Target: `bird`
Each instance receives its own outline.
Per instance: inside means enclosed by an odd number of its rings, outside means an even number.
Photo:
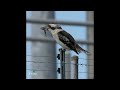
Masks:
[[[45,31],[45,35],[47,30],[48,31],[50,31],[50,33],[51,33],[53,37],[60,46],[62,46],[62,48],[69,50],[71,50],[78,54],[82,52],[81,51],[87,54],[89,54],[91,53],[87,51],[80,47],[75,40],[72,35],[71,35],[67,32],[64,30],[63,30],[61,26],[57,24],[48,24],[44,26],[40,28],[40,29]]]

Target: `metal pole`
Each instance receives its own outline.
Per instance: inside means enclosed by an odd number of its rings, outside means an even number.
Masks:
[[[62,79],[65,79],[65,49],[62,50],[63,54],[63,76],[64,78]]]
[[[88,45],[88,51],[92,54],[86,57],[88,57],[88,58],[88,65],[91,65],[89,66],[88,67],[88,79],[94,79],[94,48],[94,44],[92,45]],[[87,38],[89,42],[94,42],[94,27],[87,27]],[[90,21],[94,22],[94,11],[87,11],[87,20]],[[91,59],[93,60],[89,60],[89,59]],[[93,74],[91,74],[92,72]]]
[[[66,50],[65,53],[65,79],[71,79],[71,78],[70,74],[71,70],[70,66],[71,67],[70,61],[71,62],[70,60],[71,56],[70,58],[71,55],[69,50]]]
[[[71,79],[78,79],[78,56],[74,56],[70,58],[72,59],[71,63]]]
[[[65,49],[60,48],[59,50],[60,52],[60,58],[61,68],[60,73],[61,71],[61,79],[65,79]]]
[[[63,79],[63,70],[62,59],[63,55],[62,57],[62,49],[61,48],[59,49],[60,53],[60,61],[61,65],[60,69],[61,75],[61,79]]]

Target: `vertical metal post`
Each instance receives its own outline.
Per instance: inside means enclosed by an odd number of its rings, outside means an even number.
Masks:
[[[74,56],[70,58],[72,59],[71,63],[71,79],[78,79],[78,56]]]
[[[71,67],[70,69],[71,66],[70,61],[71,63],[70,57],[71,55],[69,50],[66,50],[65,53],[65,79],[71,79],[70,72],[71,74]]]
[[[59,50],[60,52],[60,56],[61,68],[60,70],[61,74],[61,79],[65,79],[65,49],[60,48]]]
[[[88,56],[88,65],[91,65],[89,66],[88,67],[88,79],[94,79],[94,49],[94,45],[89,45],[88,47],[88,51],[92,54]],[[87,37],[89,42],[94,42],[94,27],[87,27],[88,31],[87,29]],[[94,22],[94,11],[87,11],[87,20],[90,21]],[[93,60],[89,60],[89,59],[93,59]],[[91,75],[91,73],[92,73],[92,74]]]
[[[62,49],[61,48],[59,49],[60,53],[60,61],[61,65],[60,69],[61,75],[61,79],[63,79],[63,70],[62,59],[63,55],[62,57]]]
[[[65,79],[65,49],[62,50],[63,54],[63,76],[64,78],[62,79]]]

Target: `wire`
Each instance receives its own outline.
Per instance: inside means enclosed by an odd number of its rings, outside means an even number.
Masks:
[[[51,63],[56,64],[60,64],[62,63],[50,62],[43,62],[31,61],[25,61],[27,62],[40,63]],[[94,66],[94,65],[82,64],[78,64],[70,63],[64,63],[66,64],[70,64],[77,65],[81,65],[84,66],[82,65],[89,66]]]
[[[79,73],[83,73],[94,74],[94,73],[82,72],[77,72]]]
[[[25,70],[37,71],[50,71],[57,72],[57,69],[56,71],[50,70],[41,70],[31,69],[27,69]]]
[[[58,57],[52,56],[37,56],[29,55],[25,55],[27,56],[38,57],[47,57],[56,58]]]
[[[57,72],[57,69],[56,71],[52,70],[41,70],[31,69],[27,69],[25,70],[30,70],[34,72],[35,71],[48,71]],[[77,72],[79,73],[83,73],[94,74],[94,73],[82,72]],[[70,71],[64,71],[67,72],[72,72]]]
[[[56,57],[54,56],[35,56],[31,55],[27,55],[25,56],[37,57],[48,57],[53,58],[57,58],[57,55]],[[92,60],[94,59],[90,59],[80,58],[78,59],[88,60]],[[64,57],[67,58],[71,58],[69,57]]]

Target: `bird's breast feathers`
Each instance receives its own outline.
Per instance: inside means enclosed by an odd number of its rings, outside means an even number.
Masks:
[[[57,31],[53,33],[52,34],[53,38],[55,39],[57,43],[61,45],[64,49],[68,49],[69,50],[70,49],[65,43],[61,41],[59,35],[58,37],[58,33],[62,30],[58,30],[60,31]],[[60,36],[64,39],[65,41],[65,37],[64,36]]]
[[[60,32],[60,31],[64,31],[62,29],[59,29],[55,30],[51,30],[51,34],[54,35]]]

